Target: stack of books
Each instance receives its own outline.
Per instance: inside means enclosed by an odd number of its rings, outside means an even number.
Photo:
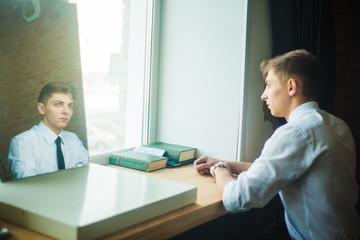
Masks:
[[[109,163],[111,164],[143,171],[148,172],[167,167],[175,167],[193,162],[195,159],[195,153],[197,149],[193,147],[189,147],[180,145],[172,144],[161,142],[157,142],[148,144],[137,147],[134,151],[126,151],[114,154],[109,157]]]

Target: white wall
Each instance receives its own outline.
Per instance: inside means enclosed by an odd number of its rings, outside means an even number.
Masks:
[[[242,135],[243,133],[243,145],[241,155],[241,161],[253,161],[259,156],[263,147],[264,143],[271,135],[273,131],[270,121],[264,122],[263,105],[262,101],[260,97],[264,88],[264,81],[261,74],[260,68],[260,64],[263,60],[271,57],[272,42],[271,37],[271,33],[270,16],[268,0],[251,0],[250,5],[249,37],[247,42],[248,48],[246,87],[245,96],[247,100],[244,111],[245,121],[244,120]]]
[[[262,112],[260,96],[263,87],[259,67],[258,59],[261,55],[270,52],[260,50],[269,46],[269,39],[263,26],[258,26],[263,33],[262,38],[256,40],[256,49],[250,44],[250,63],[257,61],[255,67],[258,76],[249,69],[248,76],[252,78],[248,85],[249,89],[255,93],[247,93],[249,99],[248,104],[242,105],[243,79],[245,66],[244,57],[246,16],[245,1],[233,0],[162,0],[159,66],[159,80],[156,140],[197,147],[199,155],[205,154],[227,160],[236,160],[240,156],[237,152],[239,143],[239,128],[240,116],[244,105],[247,115],[243,131],[254,136],[245,135],[243,145],[250,150],[241,153],[244,157],[250,155],[249,151],[258,151],[249,144],[255,141],[262,145],[264,141],[262,132],[266,125],[259,127],[257,122],[252,123],[252,117],[257,117]],[[260,22],[266,18],[263,13],[265,0],[257,0],[253,6],[261,5],[260,12],[252,12],[252,16],[259,18],[254,23]],[[254,127],[258,130],[254,133],[247,127]],[[265,125],[261,121],[259,125]]]

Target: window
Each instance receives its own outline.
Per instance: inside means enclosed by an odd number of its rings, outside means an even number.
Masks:
[[[90,156],[140,145],[146,137],[147,116],[146,111],[149,102],[146,97],[148,89],[148,70],[150,62],[148,59],[151,36],[147,31],[151,31],[152,16],[151,12],[152,0],[78,0],[77,3],[81,60],[83,79],[85,109],[87,128],[88,147]]]

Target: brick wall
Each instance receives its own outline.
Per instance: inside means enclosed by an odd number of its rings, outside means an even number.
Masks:
[[[63,1],[52,1],[42,0],[40,17],[28,24],[22,17],[21,7],[15,7],[15,1],[0,1],[0,8],[0,102],[1,106],[0,119],[0,157],[3,162],[7,162],[8,148],[12,137],[30,128],[39,122],[41,118],[36,108],[38,94],[44,84],[53,81],[61,81],[70,82],[77,89],[77,96],[75,100],[75,111],[67,130],[75,132],[87,147],[82,82],[76,5],[67,3]]]
[[[360,94],[359,90],[360,84],[360,1],[348,0],[334,0],[335,31],[336,35],[336,52],[337,56],[336,71],[336,86],[335,109],[334,113],[348,123],[355,138],[357,153],[357,162],[358,178],[360,181],[360,98]]]

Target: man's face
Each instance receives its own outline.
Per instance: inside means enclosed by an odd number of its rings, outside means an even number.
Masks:
[[[51,97],[47,101],[46,103],[38,103],[38,109],[40,113],[43,117],[43,123],[58,135],[62,130],[62,129],[66,127],[72,116],[73,112],[73,97],[71,94],[59,93],[52,93]]]
[[[287,117],[289,114],[290,102],[288,90],[288,86],[287,82],[282,82],[272,69],[268,73],[265,82],[265,89],[261,97],[262,100],[265,101],[273,116],[278,117]]]

